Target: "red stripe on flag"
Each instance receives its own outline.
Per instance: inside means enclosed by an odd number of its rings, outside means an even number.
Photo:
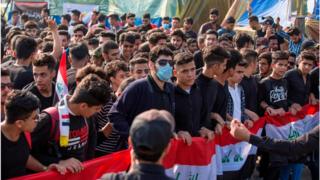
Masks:
[[[288,112],[283,116],[268,116],[267,114],[267,123],[278,127],[283,126],[290,123],[298,121],[303,119],[308,115],[312,115],[318,112],[319,110],[318,105],[311,105],[307,104],[309,105],[304,106],[301,111],[299,111],[296,115],[292,115],[292,114]]]
[[[61,75],[65,84],[67,85],[68,84],[67,79],[67,68],[66,63],[67,59],[66,55],[66,51],[64,51],[61,58],[59,68],[59,72]]]
[[[61,117],[63,119],[69,119],[69,114],[62,114]]]

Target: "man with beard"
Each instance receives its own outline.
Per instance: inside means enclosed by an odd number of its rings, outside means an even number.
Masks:
[[[209,16],[210,21],[203,24],[201,26],[198,35],[206,33],[209,29],[216,31],[220,28],[220,25],[218,24],[217,23],[219,16],[219,10],[215,8],[211,8],[213,9],[210,9]]]

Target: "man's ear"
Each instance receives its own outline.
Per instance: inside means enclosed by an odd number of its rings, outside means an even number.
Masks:
[[[87,109],[88,107],[87,103],[80,103],[79,108],[80,108],[80,112],[81,112]]]
[[[176,68],[175,67],[173,70],[173,74],[176,78],[177,72]]]
[[[16,120],[14,124],[19,128],[21,129],[23,125],[24,121],[22,120]]]

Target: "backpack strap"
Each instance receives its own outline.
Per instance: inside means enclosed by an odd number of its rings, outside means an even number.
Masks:
[[[24,132],[25,137],[28,143],[30,149],[32,149],[32,141],[30,132]]]
[[[43,111],[49,115],[50,115],[51,119],[51,124],[50,135],[50,139],[53,139],[57,141],[59,140],[59,131],[58,133],[59,125],[59,113],[57,107],[50,107],[44,110]]]

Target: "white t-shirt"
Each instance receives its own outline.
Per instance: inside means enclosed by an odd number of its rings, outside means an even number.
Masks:
[[[233,101],[233,113],[232,117],[235,119],[239,119],[237,120],[241,121],[241,92],[239,87],[236,83],[235,87],[228,86],[228,89]]]

